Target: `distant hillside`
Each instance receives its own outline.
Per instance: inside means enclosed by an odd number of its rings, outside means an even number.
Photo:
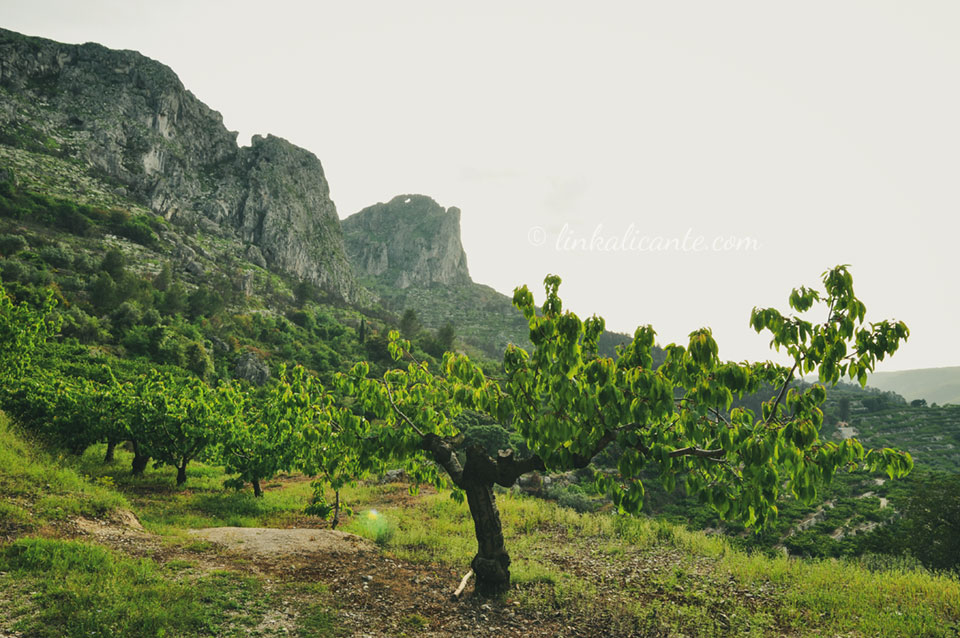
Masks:
[[[949,404],[960,405],[960,366],[953,367],[931,368],[892,372],[879,372],[869,376],[868,385],[882,390],[896,392],[909,401],[920,399],[925,399],[929,405],[935,403],[940,405]]]

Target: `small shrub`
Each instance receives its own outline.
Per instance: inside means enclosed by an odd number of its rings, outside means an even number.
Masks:
[[[556,500],[559,505],[572,509],[580,513],[584,513],[591,512],[597,509],[598,503],[590,499],[580,486],[576,485],[570,485],[565,487],[551,488],[547,490],[547,497]]]
[[[23,236],[19,235],[4,234],[0,236],[0,255],[7,257],[12,256],[21,251],[29,249],[29,244]]]
[[[395,524],[378,511],[373,509],[362,513],[357,523],[357,527],[360,533],[365,536],[372,539],[378,546],[385,547],[393,538],[396,532]]]

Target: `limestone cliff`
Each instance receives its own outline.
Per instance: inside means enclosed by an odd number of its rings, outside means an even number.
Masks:
[[[287,272],[293,273],[345,298],[357,296],[353,276],[345,254],[339,218],[329,194],[329,188],[320,162],[313,154],[273,135],[266,138],[255,136],[250,147],[241,148],[239,162],[247,181],[243,197],[237,209],[236,221],[243,240],[259,246],[266,261]]]
[[[370,206],[344,220],[343,229],[347,252],[354,267],[361,276],[374,277],[379,283],[403,289],[413,286],[458,285],[471,283],[460,235],[460,210],[454,207],[445,209],[432,199],[422,195],[400,195],[387,202]]]
[[[129,195],[170,220],[238,236],[260,251],[268,266],[308,280],[350,301],[361,295],[346,258],[338,220],[320,162],[314,155],[276,137],[256,138],[251,147],[237,148],[236,134],[226,130],[220,116],[183,87],[173,70],[136,52],[112,50],[97,44],[68,45],[0,29],[0,143],[77,160],[98,176],[115,182],[118,192]]]

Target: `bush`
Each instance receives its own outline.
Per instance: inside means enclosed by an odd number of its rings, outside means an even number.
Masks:
[[[119,335],[126,332],[141,322],[141,314],[137,306],[129,302],[122,302],[110,315],[112,324]]]
[[[194,341],[188,344],[185,352],[187,369],[188,369],[199,377],[205,380],[214,373],[215,370],[213,362],[207,350],[202,343]]]
[[[29,249],[29,244],[23,236],[19,235],[3,234],[5,235],[0,235],[0,255],[8,257],[12,256],[21,251]]]
[[[153,337],[154,331],[149,327],[142,325],[138,325],[130,328],[124,335],[122,340],[122,344],[129,354],[148,356],[152,355],[153,343]]]
[[[2,278],[4,282],[25,282],[29,280],[31,272],[30,268],[19,261],[12,260],[8,260],[0,264],[0,273],[2,273]]]
[[[157,243],[157,236],[151,228],[143,218],[138,218],[133,220],[127,221],[118,226],[114,227],[116,234],[129,239],[144,246],[151,247]]]
[[[69,310],[62,314],[63,320],[61,332],[64,337],[75,338],[81,343],[93,343],[105,341],[109,338],[107,331],[102,328],[99,320],[88,315],[82,310],[76,306],[72,306]]]
[[[547,497],[556,501],[561,506],[569,508],[581,513],[591,512],[597,509],[598,503],[592,500],[588,496],[579,485],[569,485],[564,487],[548,488],[547,493]]]
[[[907,550],[929,568],[934,569],[960,571],[960,475],[931,475],[915,483],[903,512],[904,540]]]
[[[45,263],[56,268],[70,268],[73,261],[73,257],[70,251],[60,244],[50,246],[45,246],[39,250],[39,256]]]

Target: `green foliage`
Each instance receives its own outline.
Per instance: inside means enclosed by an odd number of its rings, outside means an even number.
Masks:
[[[773,347],[784,348],[795,362],[791,370],[771,363],[741,364],[721,361],[709,328],[693,332],[687,346],[667,345],[664,364],[654,368],[654,335],[652,328],[642,326],[614,358],[598,356],[597,342],[605,327],[602,318],[581,319],[562,307],[557,276],[546,277],[546,298],[540,313],[526,287],[517,288],[513,300],[529,324],[532,353],[511,345],[504,357],[504,380],[497,384],[466,356],[446,353],[437,375],[425,363],[415,361],[402,370],[389,370],[380,380],[368,377],[369,368],[359,365],[336,380],[335,395],[356,397],[352,427],[370,428],[380,445],[361,454],[370,461],[404,461],[417,479],[441,486],[447,483],[440,466],[457,487],[468,486],[477,474],[507,487],[530,469],[563,470],[586,467],[596,455],[614,443],[620,451],[614,476],[598,472],[595,486],[610,497],[621,512],[639,512],[645,493],[643,471],[653,472],[669,491],[680,479],[686,490],[725,518],[760,527],[775,520],[782,486],[800,502],[812,502],[837,471],[861,466],[896,477],[906,475],[913,465],[909,455],[888,449],[866,451],[856,439],[836,443],[820,439],[826,389],[819,383],[804,389],[790,388],[796,373],[818,371],[821,381],[835,384],[842,374],[862,380],[877,360],[894,352],[908,333],[903,323],[864,324],[865,307],[853,294],[852,280],[844,266],[823,274],[824,292],[803,288],[793,291],[789,304],[801,314],[819,302],[828,306],[828,320],[820,325],[770,309],[754,309],[750,325],[773,334]],[[463,432],[456,418],[467,408],[506,423],[523,438],[531,456],[519,462],[511,455],[492,457],[478,446],[467,449],[466,462],[455,461],[452,449]],[[776,390],[760,411],[732,407],[733,399],[758,390],[766,384]],[[386,349],[396,361],[408,352],[411,344],[392,333]]]
[[[168,464],[178,468],[177,485],[186,481],[186,467],[189,462],[203,454],[221,431],[226,416],[218,408],[215,391],[198,379],[181,380],[167,374],[153,373],[123,387],[123,398],[130,436],[141,446],[145,454],[153,458],[157,465]]]
[[[548,488],[546,494],[548,498],[556,500],[558,505],[572,509],[580,513],[592,512],[598,508],[599,503],[595,500],[590,498],[579,485],[574,484],[566,486],[554,488]]]
[[[401,318],[399,326],[400,334],[406,339],[410,340],[415,339],[423,328],[418,317],[417,313],[414,309],[408,308],[404,312]]]
[[[28,249],[29,245],[22,235],[18,235],[4,234],[0,236],[0,256],[9,257]]]
[[[236,488],[252,482],[259,491],[259,481],[270,479],[279,472],[292,470],[307,452],[306,442],[310,436],[314,444],[321,443],[316,428],[321,422],[321,411],[316,404],[322,389],[315,377],[308,375],[303,368],[297,367],[289,373],[281,369],[279,383],[255,396],[229,384],[222,385],[218,392],[221,413],[224,418],[224,427],[219,429],[216,456],[228,472],[239,475],[230,482]]]
[[[15,304],[7,294],[2,284],[0,284],[0,390],[19,377],[28,366],[35,351],[44,344],[47,339],[59,329],[59,319],[51,314],[54,307],[53,295],[48,290],[43,297],[40,307],[36,309],[23,302]]]
[[[16,631],[39,638],[128,636],[150,638],[167,635],[239,635],[262,619],[264,613],[254,601],[262,595],[259,581],[228,572],[218,572],[187,582],[172,577],[170,573],[152,560],[126,558],[95,545],[71,541],[35,538],[20,539],[0,550],[0,571],[11,575],[0,574],[5,593],[14,596],[21,593],[21,587],[28,587],[33,596],[12,609]]]
[[[126,274],[126,258],[121,251],[115,248],[112,248],[108,250],[101,263],[101,270],[110,276],[113,280],[118,281]]]
[[[192,342],[187,345],[185,353],[186,363],[185,367],[202,380],[207,380],[215,371],[214,364],[207,350],[202,343],[196,342]]]

